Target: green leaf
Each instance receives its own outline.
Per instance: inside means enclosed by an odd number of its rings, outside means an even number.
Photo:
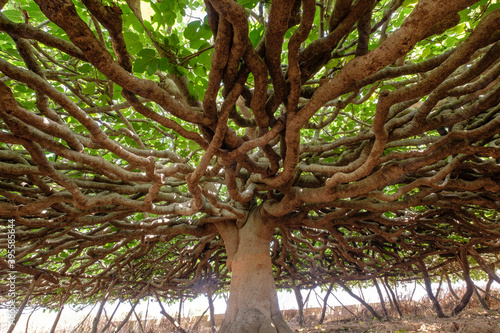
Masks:
[[[131,32],[125,32],[124,34],[123,32],[124,39],[127,46],[128,51],[132,54],[136,54],[140,52],[143,48],[143,45],[138,34]]]
[[[143,49],[138,53],[138,57],[135,62],[133,68],[134,72],[142,73],[146,72],[150,75],[154,74],[154,73],[158,68],[160,61],[156,56],[155,50],[149,49]]]
[[[93,70],[93,66],[90,64],[86,63],[78,67],[78,71],[81,73],[86,74],[92,71]]]
[[[197,20],[196,21],[190,22],[185,29],[183,34],[186,39],[191,40],[195,39],[197,36],[197,32],[201,25],[201,21]]]
[[[251,9],[255,7],[259,2],[261,0],[238,0],[238,3],[244,7],[245,8]]]
[[[96,89],[96,87],[95,83],[91,82],[90,81],[82,90],[83,93],[87,95],[91,95],[95,93]]]
[[[11,9],[9,10],[3,10],[2,13],[3,14],[10,20],[16,23],[24,23],[21,13],[19,10]]]

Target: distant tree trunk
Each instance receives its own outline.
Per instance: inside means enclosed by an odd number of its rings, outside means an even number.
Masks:
[[[296,286],[294,281],[292,281],[292,289],[294,292],[296,299],[298,307],[299,325],[301,327],[303,327],[304,323],[304,311],[303,313],[304,305],[303,298],[301,294],[300,288]]]
[[[446,317],[443,311],[439,302],[435,297],[432,290],[431,280],[428,273],[426,268],[425,265],[421,259],[417,264],[417,265],[420,269],[423,277],[426,290],[429,297],[433,303],[438,317],[440,318],[444,318]]]
[[[376,278],[373,278],[372,280],[377,291],[380,301],[384,315],[386,319],[386,320],[390,320],[389,314],[386,307],[383,295],[380,288]]]
[[[319,322],[319,324],[323,324],[326,315],[326,311],[328,299],[333,289],[334,283],[335,282],[331,282],[324,299],[323,302],[323,306],[321,316]]]
[[[464,295],[457,306],[456,306],[452,312],[452,316],[456,316],[466,307],[470,300],[474,291],[474,285],[470,276],[470,268],[467,256],[467,252],[465,248],[461,248],[459,253],[458,260],[463,269],[463,276],[466,283],[466,291]]]
[[[396,295],[393,290],[392,290],[388,280],[388,279],[387,275],[384,280],[384,282],[392,297],[393,301],[393,303],[398,313],[400,318],[404,317],[403,316],[401,309],[399,305],[399,302]]]
[[[255,208],[250,212],[246,221],[239,221],[238,226],[232,222],[223,222],[216,225],[223,238],[227,250],[228,260],[227,264],[232,273],[230,288],[230,295],[224,320],[218,333],[263,332],[292,333],[284,320],[279,309],[276,287],[274,280],[270,255],[270,245],[275,225],[270,221],[265,220],[260,213],[260,208]]]
[[[351,289],[346,286],[343,282],[339,281],[337,282],[349,295],[357,300],[364,306],[380,321],[382,321],[382,316],[380,316],[372,306],[367,303],[367,302],[357,295],[353,293]]]

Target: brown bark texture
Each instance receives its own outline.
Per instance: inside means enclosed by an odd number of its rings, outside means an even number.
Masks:
[[[349,292],[356,283],[385,281],[391,304],[399,306],[387,280],[423,280],[439,316],[445,316],[429,286],[444,274],[463,278],[469,289],[455,312],[462,312],[474,290],[469,278],[479,273],[498,283],[500,212],[500,14],[498,1],[476,0],[376,0],[175,0],[151,1],[81,0],[0,1],[0,300],[21,303],[21,296],[30,292],[29,305],[60,309],[61,295],[76,304],[140,299],[154,295],[161,301],[190,299],[202,294],[216,295],[230,290],[229,308],[221,332],[289,332],[277,305],[276,288],[294,289],[302,306],[300,292],[336,282]],[[181,317],[165,315],[177,330],[183,331]],[[8,289],[15,274],[16,294]],[[92,330],[97,331],[101,311]]]
[[[274,280],[270,252],[270,246],[274,229],[274,225],[265,220],[260,213],[260,209],[256,208],[252,211],[242,227],[238,228],[230,224],[221,225],[219,228],[228,251],[228,262],[232,275],[230,287],[230,295],[224,320],[218,332],[223,333],[252,332],[259,333],[287,333],[291,331],[283,319],[279,308],[276,287]]]

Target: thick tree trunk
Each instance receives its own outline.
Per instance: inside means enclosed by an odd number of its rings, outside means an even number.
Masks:
[[[228,267],[232,273],[230,289],[230,295],[224,320],[218,333],[288,333],[292,332],[283,319],[279,309],[276,288],[274,281],[270,253],[270,245],[275,225],[264,220],[257,207],[249,215],[244,225],[238,224],[239,228],[233,223],[222,223],[217,226],[224,240],[228,257]]]

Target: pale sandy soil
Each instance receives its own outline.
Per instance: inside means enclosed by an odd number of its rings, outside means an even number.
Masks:
[[[345,332],[354,333],[395,333],[446,332],[475,333],[500,333],[500,311],[493,311],[489,312],[483,311],[466,310],[458,316],[449,318],[425,317],[419,317],[395,319],[389,322],[369,321],[327,322],[323,325],[310,328],[295,328],[295,332],[300,333],[341,333]]]

